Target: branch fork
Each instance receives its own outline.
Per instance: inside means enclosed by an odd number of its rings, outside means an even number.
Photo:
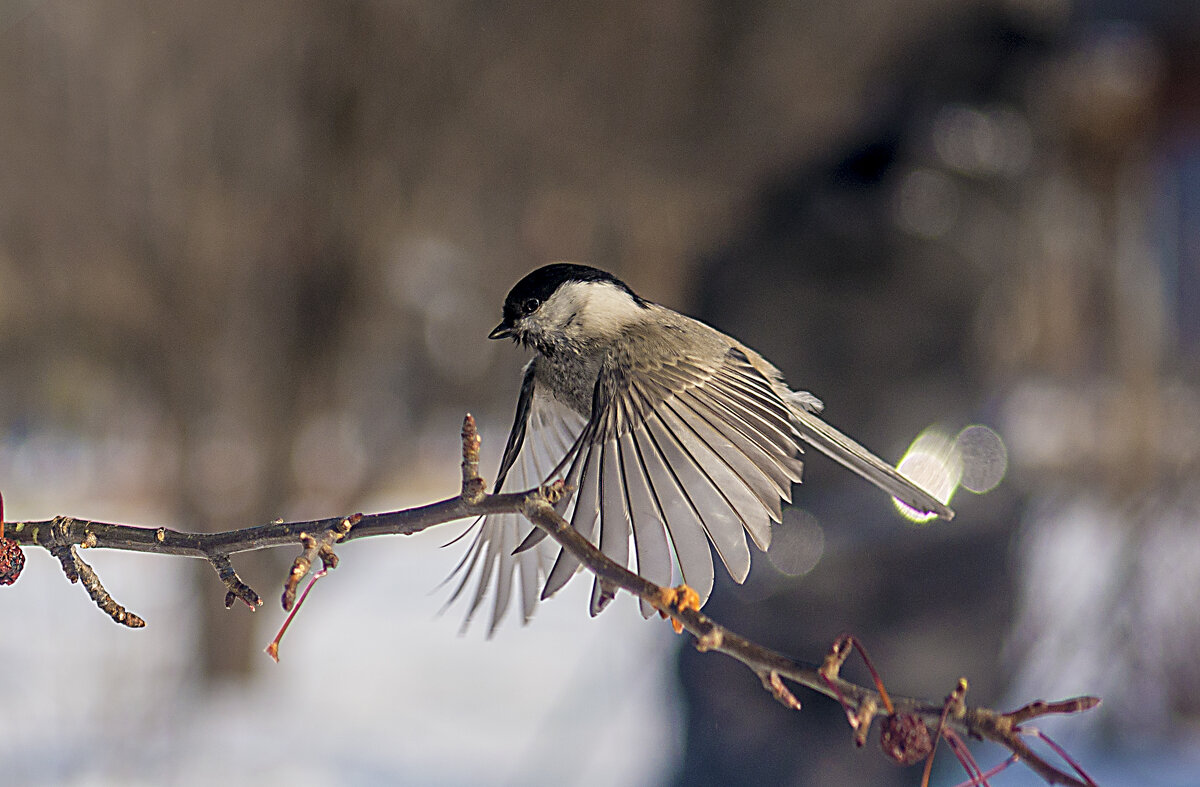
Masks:
[[[252,588],[242,581],[234,568],[228,555],[222,554],[213,554],[208,557],[209,562],[217,572],[219,577],[227,589],[224,604],[227,609],[231,608],[235,602],[240,599],[247,605],[251,612],[263,604],[262,598]]]
[[[319,539],[306,532],[301,532],[298,536],[304,551],[294,560],[286,581],[281,601],[284,611],[292,611],[296,601],[296,592],[298,584],[310,571],[315,561],[319,558],[322,563],[322,572],[335,569],[339,561],[333,549],[333,545],[343,540],[354,525],[363,520],[361,512],[342,519],[324,532]]]

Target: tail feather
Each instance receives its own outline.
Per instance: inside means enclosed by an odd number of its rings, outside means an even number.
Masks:
[[[795,407],[793,411],[797,428],[802,438],[820,451],[912,508],[948,520],[953,518],[955,512],[942,502],[859,444],[837,430],[806,409]]]

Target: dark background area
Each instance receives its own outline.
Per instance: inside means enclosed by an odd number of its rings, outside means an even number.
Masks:
[[[974,702],[1003,706],[1090,692],[1106,702],[1086,717],[1046,726],[1110,784],[1185,784],[1198,765],[1200,544],[1200,11],[1191,3],[981,1],[508,4],[480,2],[99,3],[0,3],[0,479],[10,520],[65,514],[210,530],[428,501],[455,492],[457,428],[465,410],[478,415],[494,458],[510,421],[523,355],[486,339],[507,288],[529,269],[556,259],[584,261],[614,271],[642,295],[698,316],[764,352],[793,384],[824,399],[828,420],[894,461],[920,432],[986,424],[1004,438],[1010,463],[1002,485],[985,495],[959,494],[952,524],[905,524],[884,497],[832,464],[814,457],[783,529],[803,527],[817,550],[801,570],[758,555],[748,584],[720,583],[707,610],[739,632],[815,661],[842,631],[861,637],[893,692],[939,698],[966,674]],[[637,630],[623,668],[621,636],[601,637],[542,704],[480,686],[540,679],[516,670],[564,646],[550,615],[587,627],[584,603],[556,599],[527,629],[455,639],[457,611],[407,637],[440,607],[436,576],[454,563],[436,539],[357,549],[344,605],[311,608],[311,631],[344,616],[339,643],[356,679],[315,716],[365,752],[306,770],[230,744],[225,735],[288,736],[257,724],[297,710],[272,692],[297,689],[259,662],[278,613],[225,612],[213,572],[136,558],[97,565],[123,604],[155,610],[168,644],[145,644],[98,618],[79,592],[44,589],[28,576],[0,594],[0,663],[27,666],[40,680],[1,679],[16,712],[0,721],[0,758],[31,784],[204,780],[196,752],[224,746],[230,784],[281,774],[345,783],[440,783],[917,784],[919,776],[854,747],[836,704],[805,693],[802,713],[787,713],[736,663],[686,648],[620,606],[583,631]],[[529,729],[522,755],[487,748],[488,727],[461,720],[494,704],[512,712],[504,730]],[[412,654],[465,667],[437,692],[396,677],[430,667]],[[291,554],[238,559],[251,585],[274,587]],[[638,729],[639,704],[591,707],[605,693],[656,704],[658,731]],[[60,730],[74,758],[37,746],[39,724]],[[397,742],[414,725],[443,742],[411,754]],[[597,749],[605,711],[623,732]],[[298,633],[295,659],[322,650]],[[101,675],[85,689],[57,675]],[[393,570],[425,582],[403,592]],[[1026,783],[1017,766],[994,783]],[[31,554],[30,568],[66,585]],[[154,745],[132,755],[147,725]],[[942,783],[962,780],[948,758]],[[980,747],[985,768],[1001,753]]]

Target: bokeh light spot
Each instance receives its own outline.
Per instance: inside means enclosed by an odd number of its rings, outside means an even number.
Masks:
[[[959,105],[951,105],[942,110],[933,122],[933,143],[939,158],[948,166],[959,172],[969,175],[992,175],[1017,176],[1027,169],[1032,153],[1032,133],[1027,119],[1017,111],[1005,108],[983,109]]]
[[[773,528],[770,546],[767,552],[767,556],[776,569],[788,576],[800,576],[806,574],[814,568],[823,555],[825,544],[824,532],[815,516],[803,509],[787,508],[783,513],[783,521]]]
[[[956,438],[955,445],[962,462],[962,486],[972,492],[979,494],[986,493],[998,485],[1006,473],[1008,462],[1007,449],[1003,440],[998,433],[989,427],[982,425],[972,425],[963,429]]]

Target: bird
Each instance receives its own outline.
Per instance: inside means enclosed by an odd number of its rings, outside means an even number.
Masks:
[[[734,582],[743,583],[750,569],[748,539],[764,553],[802,472],[804,445],[810,445],[928,518],[952,519],[954,512],[941,500],[820,418],[825,405],[812,393],[790,389],[780,371],[752,348],[700,321],[643,298],[611,273],[586,265],[559,262],[537,268],[514,284],[503,303],[503,318],[488,338],[509,339],[534,352],[524,369],[515,415],[495,483],[496,491],[521,491],[561,477],[571,492],[555,505],[567,521],[611,559],[629,568],[631,539],[636,572],[662,587],[671,584],[674,566],[704,604],[715,581],[714,550]],[[529,622],[538,602],[558,592],[581,569],[579,560],[518,514],[493,514],[476,519],[474,538],[450,577],[459,581],[445,606],[453,604],[475,579],[464,630],[492,594],[490,636],[505,617],[517,589],[523,621]],[[594,617],[610,602],[613,593],[594,579],[589,611]],[[655,610],[643,600],[641,611],[648,618]]]

